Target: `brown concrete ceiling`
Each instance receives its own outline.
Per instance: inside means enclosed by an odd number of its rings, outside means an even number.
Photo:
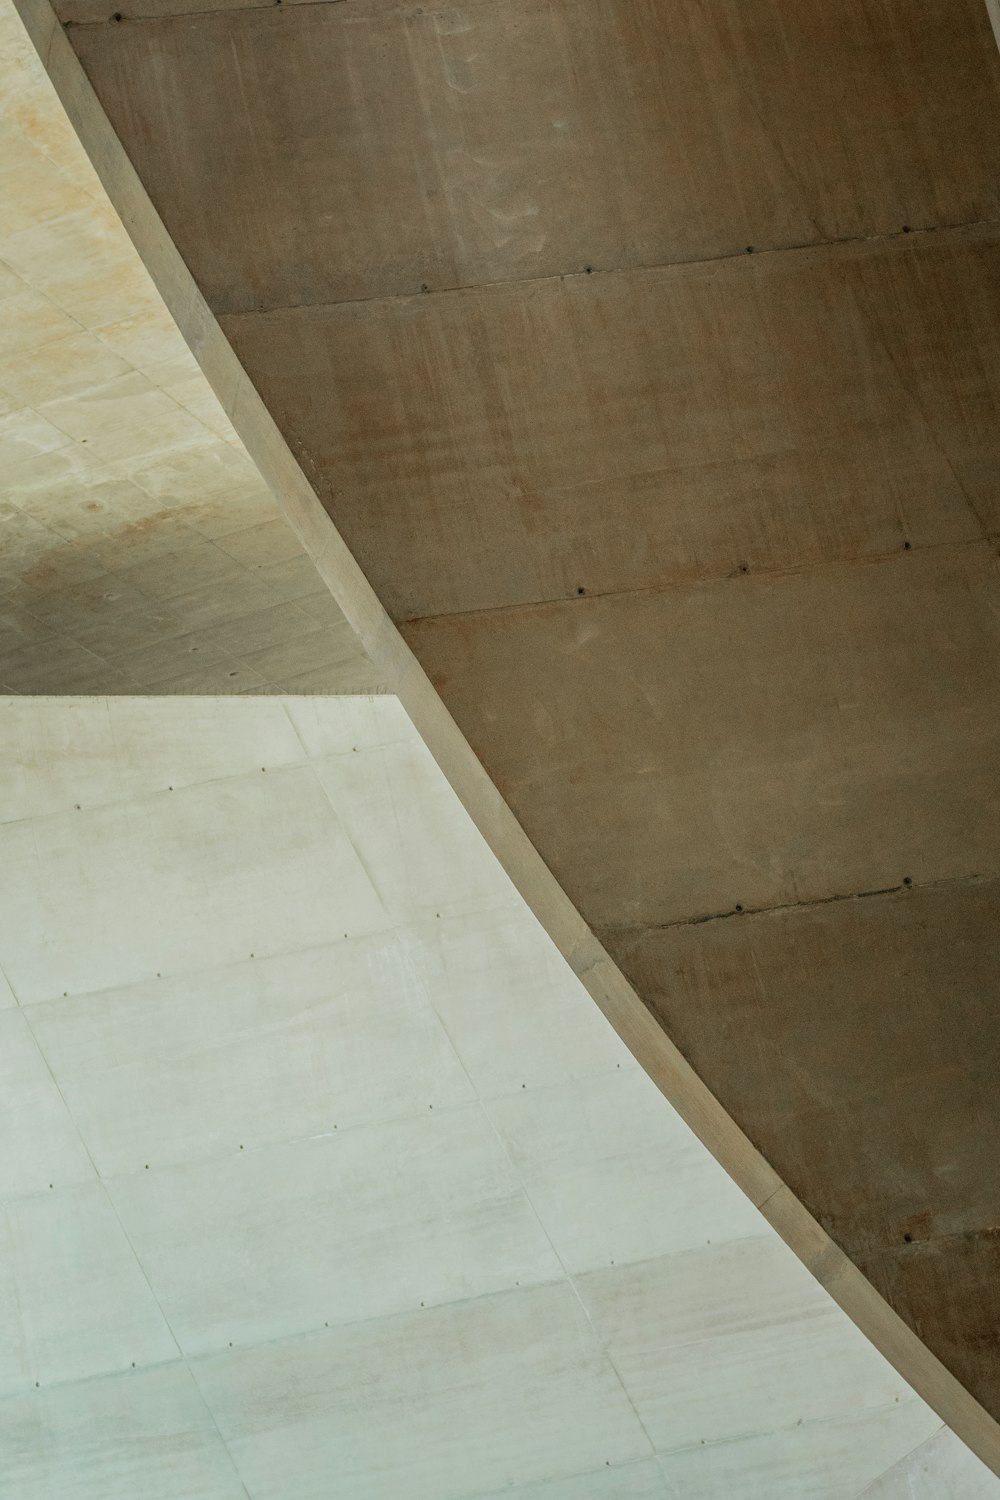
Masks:
[[[996,895],[1000,878],[1000,605],[996,554],[1000,523],[1000,63],[981,0],[750,0],[417,6],[382,3],[201,7],[154,0],[113,16],[101,0],[62,0],[65,32],[178,248],[294,456],[478,755],[565,892],[718,1099],[838,1245],[979,1403],[1000,1416],[1000,1215],[992,1061],[1000,1040]]]

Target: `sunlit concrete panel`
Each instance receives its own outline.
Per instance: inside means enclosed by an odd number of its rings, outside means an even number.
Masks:
[[[259,1344],[328,1326],[370,1320],[418,1306],[464,1301],[516,1285],[561,1279],[562,1266],[479,1103],[436,1112],[428,1104],[420,1117],[341,1131],[334,1122],[320,1138],[273,1144],[233,1160],[230,1156],[123,1178],[110,1185],[110,1195],[183,1351],[192,1356],[230,1345]]]
[[[93,1181],[95,1176],[93,1165],[79,1138],[76,1127],[48,1066],[40,1054],[25,1015],[14,1006],[0,1012],[0,1178],[5,1196],[15,1197],[36,1192],[48,1180],[53,1187]]]
[[[383,933],[235,963],[219,969],[173,975],[30,1006],[31,1026],[100,1172],[110,1175],[198,1160],[266,1144],[280,1138],[320,1136],[329,1129],[388,1122],[471,1104],[476,1092],[434,1008],[443,987],[440,975],[411,961],[403,944]],[[256,1079],[254,1110],[247,1111],[246,1079]],[[602,1037],[598,1066],[607,1067],[606,1038]],[[197,1110],[198,1132],[192,1139],[189,1111]],[[109,1028],[116,1039],[112,1055],[103,1042]],[[154,1054],[148,1045],[151,1031],[158,1039]]]
[[[144,1500],[246,1500],[247,1492],[189,1371],[177,1364],[123,1376],[56,1386],[0,1403],[3,1479],[10,1492],[31,1500],[52,1500],[61,1495],[77,1500],[130,1500],[140,1494]]]
[[[176,1357],[177,1345],[103,1186],[96,1181],[10,1200],[2,1207],[3,1248],[0,1260],[4,1328],[0,1391],[10,1397],[36,1383],[51,1386],[126,1369],[158,1364]]]
[[[332,920],[350,936],[387,926],[387,915],[313,770],[294,766],[161,791],[135,803],[55,814],[32,823],[9,822],[0,833],[3,882],[0,888],[0,935],[7,977],[21,1002],[56,998],[73,988],[91,990],[221,962],[243,960],[326,940]],[[284,891],[288,904],[274,902],[275,884]],[[87,941],[97,928],[102,946]],[[146,852],[137,864],[137,839]],[[31,920],[41,900],[41,922]],[[34,867],[35,889],[25,875]],[[76,850],[66,862],[59,855]]]
[[[572,1289],[563,1283],[478,1300],[464,1308],[442,1308],[385,1323],[373,1322],[341,1330],[320,1341],[225,1356],[198,1366],[196,1376],[252,1493],[264,1500],[318,1494],[336,1471],[347,1493],[365,1500],[406,1490],[420,1500],[470,1494],[648,1457],[650,1448],[639,1421]]]

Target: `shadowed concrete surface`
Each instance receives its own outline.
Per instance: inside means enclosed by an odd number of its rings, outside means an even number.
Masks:
[[[980,1469],[950,1433],[927,1450],[941,1424],[835,1305],[690,1132],[613,1033],[508,882],[394,698],[51,699],[0,700],[0,1296],[0,1488],[18,1500],[484,1500],[851,1500],[911,1457],[917,1474],[934,1458],[935,1499],[996,1500],[1000,1481]]]
[[[12,6],[0,3],[0,690],[7,692],[227,692],[374,690],[379,680],[237,436],[155,290],[68,121]]]
[[[1000,525],[998,339],[1000,61],[981,0],[831,0],[520,5],[355,3],[207,8],[161,0],[113,14],[96,0],[63,0],[65,32],[165,225],[302,469],[486,768],[570,899],[732,1117],[877,1289],[987,1409],[1000,1414],[999,1188],[995,1168],[998,950],[993,895],[1000,832],[997,535]]]

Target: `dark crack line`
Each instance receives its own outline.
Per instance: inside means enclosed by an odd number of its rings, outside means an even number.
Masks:
[[[660,932],[679,928],[703,925],[718,921],[799,911],[837,903],[865,900],[903,893],[932,890],[944,887],[980,884],[998,877],[991,875],[971,874],[962,876],[943,877],[923,882],[915,882],[905,877],[897,884],[854,892],[838,893],[798,902],[778,903],[770,906],[748,907],[738,905],[726,910],[663,922],[622,925],[602,925],[594,930],[603,941],[603,933],[616,937],[649,932]]]
[[[904,559],[914,559],[923,554],[941,551],[960,553],[993,548],[997,538],[971,537],[964,541],[955,542],[950,540],[883,552],[805,561],[794,565],[761,566],[751,570],[733,569],[723,572],[666,580],[652,584],[603,589],[589,589],[582,595],[575,591],[548,597],[485,605],[477,607],[401,617],[396,623],[401,632],[411,627],[432,626],[483,615],[495,615],[566,606],[577,607],[603,600],[656,595],[712,588],[728,582],[747,584],[756,579],[770,580],[840,572],[869,566],[876,567]]]

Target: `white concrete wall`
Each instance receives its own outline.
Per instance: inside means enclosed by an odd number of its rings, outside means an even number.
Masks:
[[[393,699],[8,699],[0,700],[0,1493],[22,1500],[477,1500],[505,1493],[536,1500],[852,1500],[941,1426],[823,1293],[693,1137],[624,1050],[509,885]]]

